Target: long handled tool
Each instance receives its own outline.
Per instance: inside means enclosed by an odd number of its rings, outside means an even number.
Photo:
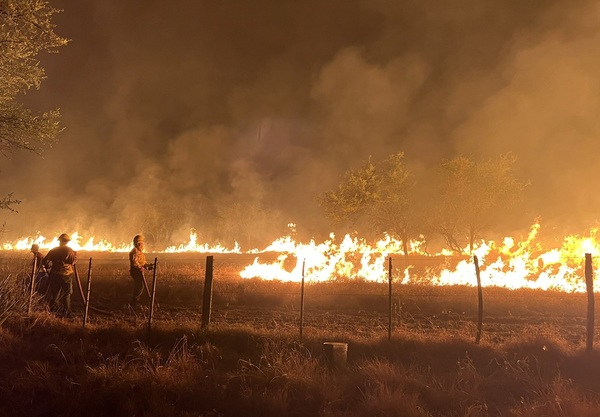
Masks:
[[[81,298],[82,301],[85,306],[87,304],[87,300],[84,294],[84,293],[80,278],[78,273],[76,264],[73,264],[74,272],[76,278],[77,284]]]
[[[37,261],[37,256],[34,256],[33,261],[31,276],[31,279],[29,291],[29,299],[28,310],[28,314],[30,314],[32,310],[32,305],[33,297],[35,290],[35,281],[37,273],[38,268]]]
[[[151,294],[149,288],[145,275],[142,270],[142,273],[141,273],[145,289],[146,289],[147,294],[149,298],[151,298]],[[145,265],[147,267],[152,264],[149,264]]]
[[[83,321],[83,327],[85,328],[89,311],[89,304],[90,296],[91,282],[92,260],[90,256],[89,261],[87,279],[87,286],[86,299],[87,301],[85,305]]]

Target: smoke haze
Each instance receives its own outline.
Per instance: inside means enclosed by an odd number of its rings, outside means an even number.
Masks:
[[[517,156],[517,175],[529,181],[525,210],[506,227],[506,234],[527,228],[537,216],[558,233],[580,233],[596,223],[600,199],[595,182],[599,172],[600,90],[600,7],[595,1],[571,0],[534,2],[483,0],[434,1],[402,0],[268,0],[134,1],[50,0],[54,7],[65,10],[54,18],[57,33],[72,40],[56,54],[40,56],[48,76],[39,90],[22,97],[29,106],[42,110],[60,107],[64,129],[56,145],[45,150],[43,158],[30,154],[17,154],[1,163],[0,189],[23,200],[18,214],[2,213],[7,223],[6,239],[76,230],[118,242],[128,242],[135,233],[144,232],[153,240],[170,244],[186,242],[192,227],[205,242],[242,243],[247,248],[258,247],[287,232],[287,223],[296,223],[301,238],[323,238],[331,229],[314,198],[337,184],[344,173],[371,155],[377,159],[402,150],[416,171],[427,172],[444,160],[464,153],[480,159],[511,151]]]

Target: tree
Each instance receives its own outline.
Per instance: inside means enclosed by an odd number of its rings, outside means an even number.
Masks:
[[[17,97],[33,88],[39,89],[45,73],[37,58],[40,52],[56,52],[57,48],[66,44],[67,40],[54,33],[54,26],[51,22],[53,15],[59,11],[53,8],[44,0],[1,0],[0,5],[0,151],[5,156],[19,150],[33,151],[40,153],[43,145],[53,142],[61,129],[59,122],[60,113],[58,109],[40,113],[36,113],[17,102]]]
[[[404,153],[395,153],[379,163],[373,163],[370,158],[360,167],[355,170],[348,171],[336,189],[325,193],[319,199],[319,203],[327,215],[333,222],[338,224],[346,222],[353,226],[360,225],[365,225],[375,232],[385,232],[402,242],[404,254],[408,256],[410,240],[418,237],[419,213],[414,196],[414,192],[416,188],[416,180],[404,162]]]
[[[515,177],[513,173],[513,167],[516,160],[515,156],[509,153],[477,163],[471,158],[464,156],[460,156],[440,164],[443,176],[439,189],[438,219],[437,224],[440,233],[450,248],[462,253],[467,246],[471,254],[476,240],[482,238],[485,231],[489,229],[504,214],[506,210],[514,206],[519,200],[526,184]]]
[[[318,200],[320,205],[324,210],[328,218],[337,224],[347,222],[354,224],[368,206],[374,203],[379,179],[376,173],[375,167],[370,158],[364,162],[362,166],[355,170],[351,170],[346,172],[343,179],[335,190],[329,191],[320,196]]]

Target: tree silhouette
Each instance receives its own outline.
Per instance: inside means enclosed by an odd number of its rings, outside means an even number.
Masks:
[[[357,169],[348,171],[336,189],[325,193],[319,199],[319,203],[329,218],[336,224],[345,223],[359,228],[366,227],[375,232],[384,232],[401,241],[404,254],[408,256],[410,240],[419,238],[419,227],[423,224],[422,211],[417,205],[418,201],[415,197],[416,181],[414,176],[404,162],[404,154],[400,152],[389,156],[384,160],[374,164],[370,158]]]
[[[460,156],[441,164],[442,178],[439,189],[439,201],[437,207],[437,223],[439,232],[452,250],[464,252],[466,247],[471,254],[476,240],[482,238],[484,233],[505,214],[506,210],[514,206],[519,200],[526,184],[515,177],[513,173],[513,167],[517,157],[510,153],[479,162],[465,156]]]
[[[67,40],[54,33],[54,26],[51,21],[53,16],[59,10],[52,8],[45,0],[10,0],[0,2],[0,151],[5,157],[16,151],[25,150],[41,153],[43,145],[53,142],[61,129],[59,122],[60,113],[58,109],[37,113],[25,107],[16,99],[32,88],[38,89],[46,75],[37,58],[40,52],[56,52],[57,48],[66,44]],[[0,209],[14,210],[11,205],[20,203],[10,195],[1,200]]]

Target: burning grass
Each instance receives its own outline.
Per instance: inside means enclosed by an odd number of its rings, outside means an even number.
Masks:
[[[215,261],[211,326],[226,328],[238,326],[273,329],[298,330],[300,315],[301,283],[239,278],[239,272],[248,261],[248,257],[228,255]],[[503,341],[525,330],[528,325],[552,325],[576,344],[582,342],[585,332],[587,309],[587,298],[585,294],[527,289],[513,290],[495,287],[483,288],[484,316],[484,337],[494,341]],[[373,282],[358,278],[341,278],[325,282],[306,282],[304,289],[304,330],[306,335],[317,334],[325,329],[331,333],[353,331],[362,336],[380,337],[387,334],[389,303],[387,282]],[[392,285],[392,319],[394,329],[427,332],[449,329],[458,333],[474,335],[478,312],[477,289],[467,285],[437,286],[415,283],[405,283],[397,276]],[[193,257],[188,254],[171,254],[160,259],[157,273],[155,321],[199,324],[204,289],[205,257]],[[89,322],[93,324],[118,321],[139,325],[147,321],[148,308],[133,313],[127,308],[132,286],[126,254],[94,254],[91,278],[91,306],[97,309],[90,311]],[[15,284],[27,280],[29,259],[10,258],[4,259],[5,277]],[[87,264],[83,253],[80,257],[79,274],[85,288],[87,281]],[[76,312],[83,312],[83,307],[76,288],[72,303]],[[37,310],[42,311],[44,306],[38,305]],[[147,277],[151,285],[152,274]],[[595,321],[600,324],[600,315]]]

